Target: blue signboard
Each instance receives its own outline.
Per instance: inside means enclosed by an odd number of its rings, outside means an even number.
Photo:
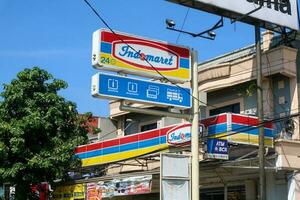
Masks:
[[[207,152],[206,157],[208,158],[217,159],[221,159],[228,160],[228,144],[227,140],[224,140],[212,138],[208,138],[207,143]]]
[[[92,95],[95,97],[107,98],[112,99],[119,99],[130,100],[135,102],[144,103],[172,106],[184,108],[191,108],[191,88],[184,88],[173,85],[161,83],[145,80],[114,75],[102,73],[98,73],[92,77]]]

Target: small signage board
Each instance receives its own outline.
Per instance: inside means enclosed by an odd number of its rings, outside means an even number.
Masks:
[[[207,151],[206,158],[217,159],[228,160],[228,144],[227,140],[223,140],[214,138],[208,138],[207,143]]]
[[[191,89],[189,88],[178,87],[174,85],[167,84],[139,79],[121,76],[102,73],[98,73],[92,77],[92,90],[91,92],[94,97],[106,98],[111,99],[122,99],[140,103],[145,103],[177,107],[182,108],[191,108]]]
[[[191,75],[190,49],[185,47],[170,44],[166,42],[156,41],[118,32],[115,34],[108,30],[104,29],[100,29],[93,33],[93,43],[92,64],[95,68],[100,69],[119,72],[153,78],[162,78],[160,73],[169,79],[176,82],[183,82],[190,81]]]
[[[192,1],[190,0],[182,2],[181,0],[167,0],[169,1],[195,8],[201,10],[216,14],[234,19],[240,16],[244,15],[249,14],[249,16],[244,16],[242,20],[248,23],[255,23],[260,22],[261,26],[267,29],[272,29],[276,25],[291,28],[289,29],[299,30],[298,8],[298,4],[297,0],[196,0]],[[259,10],[258,8],[262,5],[262,6]]]
[[[188,144],[190,144],[191,140],[191,130],[192,124],[188,123],[187,123],[175,127],[168,131],[166,135],[167,143],[172,146]],[[198,131],[199,137],[203,137],[203,135],[205,128],[203,124],[199,124],[199,128]]]
[[[176,127],[167,132],[167,143],[170,145],[181,145],[187,143],[189,143],[191,140],[191,125],[192,124],[188,123]]]

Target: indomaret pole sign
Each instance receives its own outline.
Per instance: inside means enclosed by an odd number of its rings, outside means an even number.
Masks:
[[[166,42],[157,41],[118,32],[114,33],[105,29],[100,29],[93,33],[93,43],[92,64],[95,68],[100,69],[125,73],[126,74],[132,74],[152,78],[162,78],[160,74],[175,82],[185,82],[190,81],[191,77],[190,62],[190,52],[189,48],[173,45]]]

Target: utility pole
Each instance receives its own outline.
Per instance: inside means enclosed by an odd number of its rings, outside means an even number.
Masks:
[[[264,126],[263,121],[264,123],[263,104],[263,97],[262,80],[262,76],[261,55],[261,42],[260,27],[259,23],[255,23],[255,29],[256,51],[256,58],[257,80],[257,111],[258,115],[259,137],[259,154],[258,152],[259,158],[259,199],[262,200],[266,200],[266,187],[265,165],[265,161],[264,140]]]
[[[196,51],[192,50],[191,58],[192,64],[192,93],[193,97],[192,102],[193,102],[192,111],[192,117],[193,115],[192,124],[191,142],[192,162],[192,173],[191,186],[192,200],[199,200],[199,147],[199,132],[198,134],[199,126],[199,105],[198,78],[198,66],[197,61],[198,55]]]

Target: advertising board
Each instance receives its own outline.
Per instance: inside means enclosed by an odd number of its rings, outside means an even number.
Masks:
[[[102,73],[98,73],[92,77],[92,95],[95,97],[114,99],[123,99],[141,103],[147,103],[161,105],[173,106],[181,108],[191,108],[191,88],[186,88],[178,87],[173,85],[139,79],[121,76]]]
[[[87,183],[87,200],[97,200],[105,198],[112,198],[118,196],[124,196],[141,194],[150,193],[152,189],[152,175],[147,175],[143,176],[139,176],[117,179],[116,179],[105,181],[99,181],[98,183],[92,182],[94,183]]]
[[[53,194],[53,199],[56,200],[70,200],[85,199],[85,185],[83,184],[74,184],[76,185],[59,186],[54,189]]]
[[[259,21],[261,25],[265,28],[269,29],[277,25],[290,28],[290,29],[299,30],[298,7],[297,0],[285,0],[287,1],[279,0],[204,0],[186,1],[182,2],[181,0],[169,0],[169,1],[188,6],[201,10],[209,12],[234,19],[242,15],[248,14],[249,14],[249,18],[244,16],[243,21],[250,23],[256,23]],[[249,13],[256,9],[258,10],[250,14]],[[259,9],[257,9],[261,6],[263,6]]]
[[[118,32],[115,34],[108,30],[104,29],[100,29],[93,33],[93,41],[92,64],[95,68],[99,69],[126,73],[129,74],[139,75],[144,77],[157,78],[161,79],[161,74],[171,80],[177,82],[181,82],[190,81],[191,73],[190,52],[189,48],[170,44],[166,42],[157,41]]]
[[[228,144],[227,140],[223,140],[212,138],[208,138],[207,143],[207,150],[206,157],[208,158],[215,159],[228,160],[229,156],[228,155]]]

